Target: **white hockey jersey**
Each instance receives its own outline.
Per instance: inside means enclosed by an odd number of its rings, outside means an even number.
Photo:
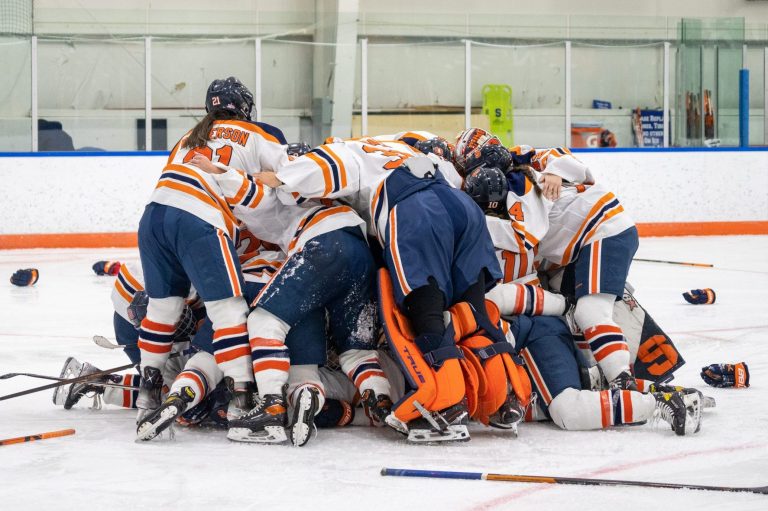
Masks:
[[[149,201],[181,209],[220,229],[234,241],[237,237],[237,222],[231,210],[233,202],[245,204],[256,198],[249,195],[239,195],[235,189],[235,195],[227,195],[212,176],[187,163],[197,153],[203,154],[213,161],[236,168],[247,168],[253,171],[274,170],[288,161],[286,142],[280,130],[266,124],[232,120],[214,121],[207,146],[190,149],[181,147],[188,134],[175,145]]]
[[[633,226],[633,222],[615,195],[602,185],[597,184],[589,168],[575,157],[565,148],[556,148],[537,150],[527,146],[517,146],[511,149],[517,163],[527,163],[541,174],[553,174],[561,177],[563,181],[560,198],[551,204],[548,215],[549,224],[546,236],[541,239],[539,256],[549,262],[548,269],[569,264],[577,257],[582,247],[601,239],[616,235]]]
[[[391,173],[408,159],[415,156],[426,156],[405,143],[394,141],[383,142],[370,138],[359,139],[323,145],[281,167],[277,172],[277,178],[284,183],[278,189],[282,195],[295,193],[303,197],[336,199],[354,209],[366,222],[369,235],[377,238],[383,246],[383,233],[387,224],[389,208],[384,183]]]

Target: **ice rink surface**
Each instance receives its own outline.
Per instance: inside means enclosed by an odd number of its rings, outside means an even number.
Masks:
[[[0,510],[129,509],[165,510],[366,509],[478,510],[487,509],[583,509],[617,511],[633,509],[696,510],[713,509],[768,510],[768,495],[654,489],[560,486],[494,482],[385,478],[378,475],[381,467],[414,468],[640,480],[735,486],[768,486],[768,236],[643,238],[637,257],[713,263],[717,268],[709,269],[636,262],[629,275],[639,301],[674,340],[687,362],[676,374],[675,383],[700,387],[717,400],[717,409],[706,411],[700,434],[677,438],[665,423],[593,432],[563,432],[550,423],[522,424],[517,440],[502,432],[474,425],[470,443],[446,446],[410,446],[393,431],[357,427],[323,432],[302,449],[229,443],[223,432],[177,429],[176,440],[134,444],[134,411],[106,407],[100,411],[88,409],[89,399],[68,412],[52,405],[50,390],[0,403],[0,439],[74,427],[76,436],[0,447]],[[111,277],[95,277],[90,265],[98,259],[137,259],[136,250],[33,250],[0,252],[0,372],[34,372],[57,376],[69,354],[105,369],[129,362],[121,353],[97,347],[91,340],[94,333],[112,337]],[[699,376],[700,367],[709,363],[747,361],[753,386],[741,390],[706,388]],[[680,297],[683,290],[711,287],[718,293],[716,305],[690,306]],[[38,267],[41,280],[32,288],[14,288],[7,279],[17,268]],[[46,383],[41,380],[18,377],[0,382],[1,395]]]

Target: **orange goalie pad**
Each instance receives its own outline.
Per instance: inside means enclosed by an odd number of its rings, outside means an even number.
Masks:
[[[379,269],[379,305],[385,333],[389,341],[391,353],[399,364],[412,390],[405,395],[394,407],[393,412],[396,418],[406,423],[421,416],[413,403],[417,400],[427,411],[438,411],[460,402],[465,396],[465,383],[459,359],[446,359],[440,368],[436,370],[426,362],[420,350],[414,341],[415,335],[411,328],[408,320],[400,311],[395,302],[391,278],[386,269]]]
[[[518,400],[524,405],[529,402],[531,393],[531,384],[523,367],[516,364],[510,353],[504,350],[511,350],[512,346],[505,342],[497,345],[481,330],[460,340],[459,345],[464,353],[470,371],[465,371],[465,378],[473,378],[479,381],[472,386],[467,382],[467,397],[470,404],[470,413],[471,417],[487,425],[490,417],[500,408],[507,398],[509,386],[513,389]],[[486,301],[487,312],[492,324],[499,325],[499,311],[492,302]],[[464,312],[451,310],[454,318]]]

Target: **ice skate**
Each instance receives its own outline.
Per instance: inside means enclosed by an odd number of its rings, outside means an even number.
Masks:
[[[195,392],[188,386],[184,386],[178,392],[174,392],[168,395],[159,408],[146,414],[137,424],[137,441],[148,441],[153,439],[158,436],[161,432],[171,427],[173,423],[187,408],[188,404],[194,400],[195,396]]]
[[[408,441],[414,443],[460,441],[467,441],[471,439],[468,430],[469,415],[466,403],[462,401],[457,404],[437,412],[428,412],[419,402],[414,402],[415,407],[421,412],[422,418],[415,419],[408,423]]]
[[[296,447],[302,447],[308,442],[312,434],[316,434],[316,427],[314,423],[314,419],[319,407],[319,392],[317,388],[313,386],[307,386],[299,390],[294,406],[292,419],[289,431],[292,444]]]
[[[386,419],[391,413],[393,404],[390,396],[383,394],[376,395],[372,389],[367,389],[361,397],[361,400],[366,414],[373,423],[378,426],[382,426],[386,424]]]
[[[495,414],[489,418],[489,426],[500,429],[511,430],[514,436],[518,436],[518,424],[523,421],[525,414],[524,407],[521,405],[514,392],[509,392],[506,400]]]
[[[100,397],[104,391],[104,386],[94,384],[96,383],[118,383],[120,377],[115,381],[114,375],[108,375],[90,381],[86,381],[58,387],[54,389],[53,398],[54,405],[62,405],[66,409],[70,409],[83,397],[87,394],[92,394],[94,399],[94,408],[100,408]],[[69,357],[65,362],[60,375],[60,379],[69,379],[84,376],[95,373],[101,370],[87,362],[81,363],[73,357]]]
[[[233,441],[252,443],[281,443],[287,440],[286,428],[287,424],[287,409],[284,397],[276,394],[265,394],[255,408],[237,418],[230,420],[227,438]]]
[[[650,387],[649,392],[653,393],[656,392],[680,392],[684,394],[698,394],[701,400],[701,405],[702,409],[715,408],[716,406],[716,402],[714,397],[704,395],[702,392],[695,388],[691,388],[675,385],[662,385],[653,383]]]
[[[161,394],[163,383],[163,378],[159,369],[152,367],[145,367],[143,370],[143,377],[140,384],[138,395],[136,399],[136,408],[139,410],[137,420],[137,425],[141,422],[147,414],[159,407],[161,403]]]
[[[609,387],[612,389],[638,391],[637,384],[635,378],[627,371],[623,371],[617,376],[609,382]]]
[[[229,402],[227,406],[226,417],[229,422],[238,419],[246,414],[254,408],[254,396],[255,392],[253,383],[242,384],[245,387],[235,389],[234,381],[229,377],[224,377],[224,384],[230,397]]]
[[[698,432],[701,425],[701,399],[699,395],[695,393],[687,394],[680,392],[660,392],[653,394],[657,401],[655,416],[670,424],[671,428],[676,434],[681,436]]]

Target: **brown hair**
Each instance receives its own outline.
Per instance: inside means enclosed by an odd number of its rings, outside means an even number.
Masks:
[[[513,172],[519,172],[524,174],[526,178],[530,181],[536,192],[537,196],[539,196],[542,194],[542,190],[535,175],[533,169],[528,165],[522,164],[513,166],[511,170]]]
[[[193,148],[205,146],[209,139],[210,132],[214,122],[218,120],[237,119],[238,117],[234,114],[225,110],[218,109],[207,113],[205,117],[194,127],[182,145],[183,148]]]

